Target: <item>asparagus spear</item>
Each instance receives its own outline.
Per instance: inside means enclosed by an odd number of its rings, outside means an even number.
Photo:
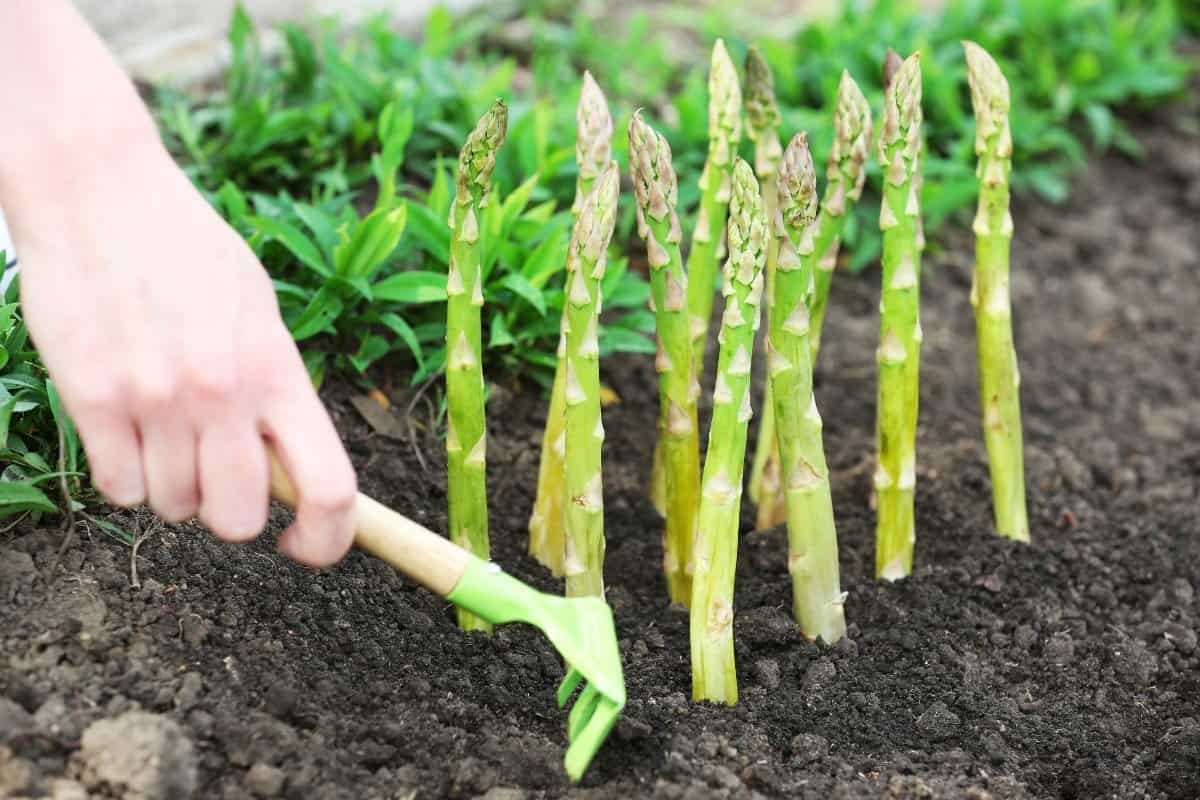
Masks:
[[[632,118],[629,128],[630,164],[637,202],[639,230],[646,241],[658,335],[658,352],[655,362],[660,388],[660,440],[663,444],[663,457],[666,517],[664,540],[664,567],[670,600],[687,605],[691,598],[692,551],[698,505],[700,476],[698,434],[695,407],[698,389],[689,334],[686,295],[687,278],[680,255],[681,232],[676,211],[677,181],[671,161],[671,150],[666,140],[643,121],[639,113]]]
[[[740,143],[742,102],[737,72],[722,39],[718,39],[713,47],[709,79],[709,146],[707,159],[699,183],[702,193],[700,210],[693,232],[687,265],[689,322],[697,373],[701,372],[708,328],[712,311],[714,291],[718,263],[725,253],[723,237],[730,198],[730,184],[733,161]]]
[[[747,135],[755,144],[755,170],[760,183],[765,213],[768,220],[774,219],[777,202],[777,176],[783,153],[779,138],[780,116],[775,97],[773,76],[769,66],[756,48],[750,48],[745,61]],[[764,405],[759,427],[755,454],[748,486],[751,499],[757,506],[756,530],[770,528],[786,519],[785,499],[780,492],[778,447],[775,434],[775,421],[770,380],[764,378]],[[768,236],[765,268],[767,295],[771,294],[774,285],[778,244],[773,236]]]
[[[983,425],[992,483],[995,521],[999,534],[1026,542],[1030,539],[1025,498],[1022,433],[1017,358],[1013,342],[1009,285],[1009,256],[1013,225],[1009,209],[1009,181],[1012,147],[1009,120],[1010,97],[1008,84],[992,57],[974,42],[964,42],[969,82],[976,121],[975,151],[978,157],[979,194],[978,211],[973,225],[976,239],[976,265],[970,301],[975,311]]]
[[[911,573],[915,532],[913,498],[915,482],[915,437],[918,408],[919,360],[922,337],[919,319],[919,284],[920,250],[917,237],[919,212],[917,168],[921,142],[921,80],[919,54],[914,53],[895,70],[894,77],[885,88],[884,113],[878,151],[884,182],[880,224],[883,233],[881,323],[881,342],[876,356],[879,365],[878,436],[878,460],[874,483],[877,499],[876,575],[894,581]]]
[[[827,183],[818,218],[815,239],[816,257],[810,339],[813,365],[816,361],[831,283],[840,247],[840,239],[846,224],[848,213],[860,197],[866,178],[865,166],[872,130],[870,107],[859,87],[847,71],[842,71],[834,117],[835,136],[827,166]]]
[[[689,325],[697,377],[702,374],[708,327],[712,311],[717,265],[723,256],[725,223],[730,195],[730,173],[741,135],[741,96],[736,69],[722,40],[718,38],[713,47],[708,84],[709,94],[709,142],[708,155],[699,183],[702,192],[700,210],[696,221],[687,262]],[[662,448],[661,443],[656,447],[650,491],[651,499],[661,514],[665,509]]]
[[[447,282],[446,386],[448,413],[447,454],[450,535],[453,541],[483,559],[489,558],[485,456],[486,452],[485,397],[481,352],[481,308],[483,301],[479,245],[479,220],[482,206],[487,199],[497,151],[504,141],[507,124],[507,109],[502,100],[497,100],[479,121],[461,150],[457,174],[456,198],[451,210],[452,241]],[[490,624],[461,609],[457,616],[462,629],[490,631]]]
[[[565,338],[561,337],[545,432],[543,438],[536,500],[529,524],[529,552],[556,576],[562,576],[565,549],[564,530],[564,480],[565,372]],[[610,165],[613,124],[605,97],[589,72],[585,72],[576,113],[577,127],[576,156],[578,175],[573,210],[577,215],[601,173]],[[564,333],[567,327],[567,315],[564,307],[562,326]]]
[[[738,699],[732,630],[734,586],[742,480],[749,421],[752,415],[750,394],[752,354],[763,290],[763,273],[769,236],[763,202],[751,166],[739,158],[734,163],[728,233],[729,254],[723,273],[726,302],[719,335],[720,346],[713,400],[713,413],[704,468],[693,578],[690,631],[694,699],[734,704]]]
[[[796,134],[785,152],[778,188],[778,207],[774,235],[780,243],[775,288],[769,299],[768,369],[775,397],[778,442],[785,485],[789,542],[789,571],[793,579],[793,614],[805,636],[834,643],[844,635],[843,594],[840,587],[837,537],[827,468],[822,439],[822,421],[813,396],[810,333],[810,298],[817,255],[815,240],[818,207],[815,171],[805,132]]]
[[[564,568],[567,596],[604,595],[603,562],[605,548],[601,464],[601,445],[604,436],[600,400],[598,329],[601,300],[601,282],[605,269],[606,253],[615,225],[619,187],[619,170],[616,162],[610,162],[578,209],[567,264],[565,389],[565,428],[566,528]]]

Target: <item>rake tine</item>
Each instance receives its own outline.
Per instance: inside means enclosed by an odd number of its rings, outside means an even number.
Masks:
[[[585,726],[572,737],[565,756],[565,769],[574,781],[578,781],[588,766],[615,724],[621,708],[600,695],[593,705],[594,711]]]
[[[581,681],[583,676],[576,668],[570,668],[560,685],[557,691],[557,703],[560,708],[564,707],[572,694]]]
[[[590,684],[585,686],[579,697],[570,711],[568,719],[568,737],[570,741],[574,741],[590,720],[601,697],[595,688]]]

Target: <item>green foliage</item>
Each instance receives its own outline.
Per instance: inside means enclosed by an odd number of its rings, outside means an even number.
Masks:
[[[949,215],[969,207],[975,197],[973,123],[965,89],[965,70],[960,41],[973,39],[995,56],[1011,86],[1015,190],[1032,190],[1055,202],[1066,198],[1069,174],[1084,166],[1087,148],[1116,148],[1136,157],[1139,146],[1114,113],[1119,105],[1159,101],[1185,88],[1192,66],[1174,50],[1182,31],[1170,3],[1146,3],[1127,0],[1090,0],[1068,3],[1045,0],[968,0],[923,13],[905,0],[865,0],[846,4],[836,18],[808,27],[792,40],[762,42],[763,51],[777,72],[776,88],[785,110],[785,127],[809,129],[816,153],[824,153],[832,136],[830,112],[841,68],[849,69],[877,109],[882,95],[880,64],[887,45],[903,53],[921,50],[927,157],[922,201],[928,230],[936,229]],[[876,235],[876,225],[863,223],[862,216],[873,214],[872,203],[865,203],[851,248],[856,266],[875,259],[878,246],[863,235]]]
[[[63,409],[60,398],[34,351],[17,305],[17,281],[12,281],[0,301],[0,519],[26,513],[36,516],[57,511],[64,488],[68,496],[77,497],[82,493],[81,482],[83,459],[79,437]]]
[[[361,376],[382,357],[398,352],[413,359],[417,382],[444,368],[445,308],[450,232],[446,220],[453,197],[453,183],[448,162],[435,161],[430,189],[405,198],[395,196],[397,179],[412,130],[411,114],[390,104],[382,111],[377,128],[378,150],[370,161],[375,200],[367,213],[358,212],[359,193],[338,194],[324,201],[302,202],[286,194],[244,193],[229,182],[213,194],[215,206],[240,230],[273,277],[283,315],[317,383],[324,379],[329,367]],[[552,370],[563,299],[562,277],[570,231],[570,213],[558,210],[554,198],[535,203],[541,172],[535,168],[532,176],[503,196],[489,201],[481,221],[485,345],[489,367],[525,373],[544,383]],[[650,314],[637,309],[645,304],[649,288],[618,259],[604,284],[610,314],[599,335],[605,351],[652,352]],[[517,125],[537,125],[536,110],[519,119]],[[537,151],[524,157],[544,166],[548,161]]]
[[[881,63],[889,45],[904,54],[921,49],[927,149],[923,202],[927,231],[933,231],[952,214],[968,210],[975,197],[973,128],[960,40],[974,39],[997,58],[1013,89],[1014,187],[1058,201],[1065,198],[1070,174],[1083,166],[1087,148],[1117,148],[1136,157],[1139,147],[1114,112],[1122,105],[1160,101],[1184,88],[1194,65],[1175,50],[1183,29],[1172,3],[1137,0],[963,0],[928,9],[913,0],[856,0],[838,5],[832,17],[812,21],[791,38],[767,38],[756,42],[774,69],[786,140],[795,130],[807,130],[819,162],[832,142],[832,113],[840,72],[848,68],[878,112],[881,101]],[[707,123],[704,69],[668,58],[659,37],[645,36],[646,19],[637,16],[617,35],[560,8],[532,21],[534,69],[544,63],[569,74],[589,67],[620,108],[641,104],[662,109],[660,128],[671,142],[680,179],[680,209],[694,209],[693,187],[703,158]],[[682,8],[663,15],[679,26],[692,28],[704,42],[724,36],[737,62],[747,46],[730,33],[745,28],[736,13],[713,8],[701,14]],[[852,267],[859,268],[878,259],[877,197],[860,204],[845,236]],[[1181,13],[1197,17],[1188,1],[1176,0]],[[873,183],[878,183],[877,167],[872,163]]]

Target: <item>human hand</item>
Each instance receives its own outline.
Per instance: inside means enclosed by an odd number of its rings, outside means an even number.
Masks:
[[[279,540],[280,551],[303,563],[321,567],[339,560],[351,545],[355,483],[352,467],[282,319],[269,278],[247,245],[209,206],[170,159],[154,136],[121,144],[105,152],[27,170],[27,180],[6,180],[3,199],[20,257],[23,313],[38,349],[81,433],[96,488],[116,505],[131,506],[146,502],[168,522],[197,516],[223,540],[244,541],[254,538],[265,525],[268,506],[268,464],[264,439],[272,443],[299,493],[296,522]]]

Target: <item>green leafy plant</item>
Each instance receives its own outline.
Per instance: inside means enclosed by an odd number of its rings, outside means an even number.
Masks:
[[[13,280],[6,289],[0,305],[0,471],[0,519],[21,514],[38,516],[81,507],[77,499],[84,494],[83,473],[85,467],[81,444],[74,427],[64,409],[56,389],[36,355],[19,311],[17,281]],[[6,263],[0,252],[0,263]]]

